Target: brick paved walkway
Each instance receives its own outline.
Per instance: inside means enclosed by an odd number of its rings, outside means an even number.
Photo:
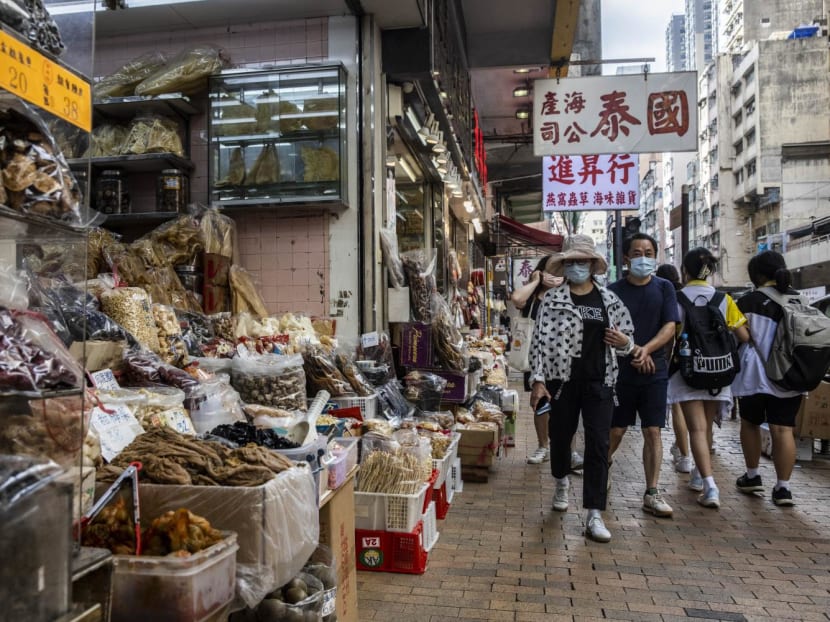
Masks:
[[[799,463],[793,476],[794,508],[778,508],[771,503],[768,490],[761,498],[738,493],[733,482],[745,470],[738,440],[738,421],[726,421],[716,434],[715,476],[721,490],[722,508],[718,511],[697,506],[695,493],[686,488],[687,476],[674,473],[668,454],[674,433],[664,430],[664,460],[660,486],[674,510],[674,519],[657,519],[642,511],[641,434],[632,428],[615,458],[611,496],[605,520],[613,538],[610,544],[593,543],[583,536],[584,512],[581,508],[581,477],[572,477],[571,509],[562,515],[551,510],[553,484],[548,465],[526,465],[527,448],[536,443],[527,414],[518,421],[516,445],[497,464],[487,484],[465,483],[444,521],[437,521],[441,536],[431,555],[424,576],[358,572],[360,620],[436,622],[461,619],[522,621],[563,620],[731,620],[735,621],[830,620],[830,463],[823,460]],[[762,458],[761,471],[767,488],[775,482],[771,461]]]

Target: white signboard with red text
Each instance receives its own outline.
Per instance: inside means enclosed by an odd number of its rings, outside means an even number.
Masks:
[[[553,155],[588,155],[602,153],[680,152],[697,150],[697,72],[682,72],[535,80],[533,90],[533,114],[534,154],[538,156]]]
[[[513,290],[525,285],[529,282],[532,274],[538,264],[544,256],[543,255],[528,257],[512,259],[512,264]]]
[[[612,155],[556,156],[543,157],[543,211],[602,210],[630,210],[639,208],[639,184],[638,157],[627,154]]]

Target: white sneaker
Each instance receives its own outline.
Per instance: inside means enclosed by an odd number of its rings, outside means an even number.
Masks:
[[[557,483],[553,500],[553,509],[559,512],[563,512],[567,511],[569,504],[569,483],[561,484]]]
[[[592,540],[603,543],[610,542],[611,538],[610,532],[606,527],[600,515],[593,515],[588,518],[585,534]]]
[[[539,447],[532,455],[528,457],[527,462],[529,464],[539,464],[550,460],[549,448],[545,447]]]
[[[573,451],[571,455],[571,462],[570,469],[573,471],[582,470],[584,464],[584,460],[582,455],[578,451]]]
[[[691,457],[682,455],[675,460],[675,468],[676,472],[681,473],[690,473],[693,467]]]
[[[673,458],[674,461],[676,462],[682,455],[679,449],[676,444],[673,444],[670,449],[670,453]]]
[[[658,517],[671,517],[673,512],[671,506],[666,502],[663,499],[659,492],[652,494],[654,495],[646,493],[643,498],[643,502],[642,509]]]
[[[696,467],[691,471],[691,476],[688,484],[688,488],[694,491],[698,492],[702,492],[704,488],[704,482],[703,478]]]

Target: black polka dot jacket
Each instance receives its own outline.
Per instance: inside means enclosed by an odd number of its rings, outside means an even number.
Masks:
[[[572,300],[569,285],[565,283],[548,291],[542,300],[531,341],[529,358],[531,369],[532,381],[569,380],[572,366],[572,359],[582,356],[583,330],[582,318]],[[631,338],[630,347],[619,350],[606,345],[606,373],[604,384],[613,387],[616,383],[619,366],[617,356],[626,356],[630,351],[633,340],[634,326],[628,309],[613,292],[595,283],[600,292],[607,316],[609,326],[616,327]]]

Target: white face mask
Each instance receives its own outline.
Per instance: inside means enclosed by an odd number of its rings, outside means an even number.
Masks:
[[[630,260],[630,271],[633,276],[637,278],[644,278],[649,276],[656,270],[657,262],[655,258],[643,257],[637,257]]]
[[[591,263],[577,263],[570,265],[564,265],[564,277],[570,282],[576,284],[582,284],[588,281],[591,276]]]

